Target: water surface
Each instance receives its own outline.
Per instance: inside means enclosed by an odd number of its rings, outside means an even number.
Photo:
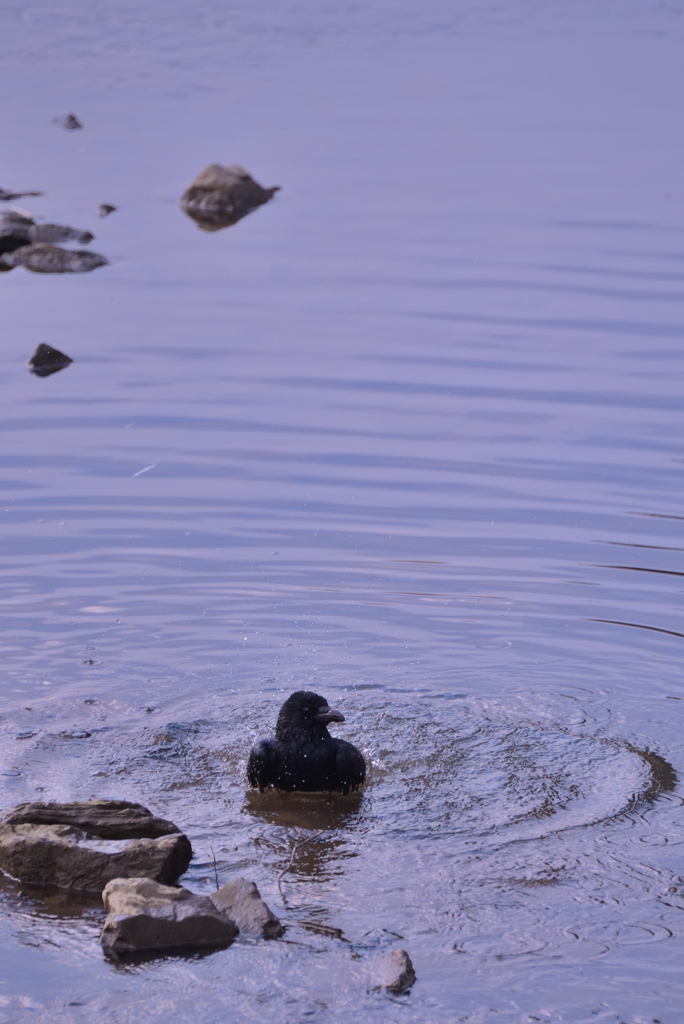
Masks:
[[[684,918],[682,699],[684,218],[681,50],[684,13],[677,3],[485,3],[271,4],[31,2],[8,2],[0,15],[2,187],[46,192],[15,203],[42,219],[92,231],[111,265],[81,276],[37,276],[19,268],[2,275],[2,577],[1,802],[110,796],[138,799],[185,828],[197,853],[184,883],[203,892],[236,874],[253,878],[288,930],[281,942],[237,944],[212,955],[114,967],[101,958],[99,905],[1,883],[0,1021],[224,1021],[607,1022],[676,1024],[681,1019]],[[348,717],[338,733],[360,745],[372,767],[361,801],[251,797],[243,776],[250,742],[272,728],[280,702],[296,687],[320,691]],[[206,164],[240,162],[277,197],[230,229],[207,235],[179,211],[177,198]],[[419,978],[409,997],[393,998],[371,990],[369,958],[398,945],[410,951]],[[41,342],[69,355],[74,364],[41,380],[25,364]],[[52,120],[73,111],[85,127],[67,132]],[[119,207],[103,221],[95,213],[101,202]]]

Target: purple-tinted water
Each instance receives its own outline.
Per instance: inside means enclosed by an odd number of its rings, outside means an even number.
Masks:
[[[235,873],[253,878],[289,930],[278,943],[239,942],[210,956],[114,967],[101,957],[99,907],[0,883],[0,1022],[352,1022],[682,1022],[684,920],[684,809],[656,754],[684,772],[682,735],[684,399],[683,7],[676,1],[382,4],[32,1],[8,0],[0,13],[0,187],[46,192],[14,203],[41,219],[91,230],[111,265],[81,276],[39,276],[19,268],[1,275],[2,683],[0,694],[0,808],[25,799],[137,798],[185,828],[197,853],[184,884],[204,892]],[[243,773],[252,738],[270,731],[283,696],[302,686],[320,691],[348,717],[338,733],[360,744],[372,767],[360,802],[250,798]],[[178,196],[208,162],[241,163],[263,184],[283,186],[272,202],[228,230],[206,235],[178,210]],[[371,989],[369,958],[398,945],[410,950],[419,979],[408,997],[391,997]],[[29,374],[26,361],[41,341],[68,353],[74,364],[43,380]],[[73,111],[85,127],[67,132],[52,120]],[[95,213],[101,202],[119,207],[103,221]]]

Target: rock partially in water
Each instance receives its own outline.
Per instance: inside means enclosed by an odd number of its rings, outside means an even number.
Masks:
[[[102,839],[115,839],[159,838],[163,836],[180,834],[180,829],[172,822],[158,817],[141,804],[122,800],[94,800],[64,803],[35,802],[16,805],[3,819],[3,824],[60,824],[73,825],[92,835]]]
[[[11,201],[25,197],[34,197],[41,196],[45,193],[38,191],[23,191],[17,192],[0,188],[0,201]]]
[[[117,207],[113,205],[104,203],[106,204],[100,204],[97,209],[98,216],[102,218],[106,217],[117,210]]]
[[[381,955],[374,959],[372,967],[377,981],[376,987],[383,988],[391,993],[398,994],[408,991],[417,979],[410,957],[404,949],[396,949],[390,953]]]
[[[25,238],[26,243],[44,243],[53,244],[68,241],[73,241],[82,244],[88,244],[93,240],[94,236],[91,232],[73,228],[69,226],[49,223],[45,224],[38,224],[28,215],[15,210],[11,210],[2,214],[0,218],[0,235],[7,232],[17,237]]]
[[[253,210],[269,201],[281,186],[276,186],[265,189],[252,178],[250,174],[239,165],[224,166],[214,163],[205,168],[184,192],[180,200],[182,210],[195,221],[202,230],[215,231],[234,224]]]
[[[193,854],[189,839],[171,822],[157,817],[142,805],[121,800],[92,800],[72,803],[25,803],[12,808],[0,824],[0,870],[24,882],[99,891],[113,878],[145,877],[170,885],[187,869]]]
[[[51,885],[99,892],[112,878],[145,877],[170,885],[188,868],[192,854],[189,840],[182,834],[169,835],[156,839],[137,839],[129,841],[99,839],[74,826],[63,824],[4,824],[0,825],[0,870],[19,880],[34,884]]]
[[[263,900],[255,883],[249,881],[242,877],[238,877],[227,883],[209,897],[218,910],[234,921],[241,934],[257,935],[264,938],[275,938],[284,934],[284,927]]]
[[[41,343],[28,361],[30,372],[40,377],[46,377],[60,371],[70,365],[73,361],[70,357],[46,344]]]
[[[103,893],[103,901],[108,914],[99,940],[106,952],[116,955],[178,947],[215,947],[229,945],[238,934],[238,928],[231,918],[219,910],[210,897],[195,895],[185,889],[158,884],[146,878],[116,878],[108,883]]]
[[[83,128],[83,125],[74,113],[70,113],[67,115],[60,117],[54,119],[54,123],[65,129],[70,131]]]
[[[108,260],[99,254],[85,250],[69,250],[49,244],[39,243],[24,246],[0,257],[7,267],[23,266],[28,270],[37,273],[78,273],[87,272],[108,264]]]

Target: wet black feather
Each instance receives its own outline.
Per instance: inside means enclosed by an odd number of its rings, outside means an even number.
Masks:
[[[310,691],[297,691],[288,698],[281,708],[274,737],[260,740],[251,750],[248,763],[248,778],[251,786],[261,791],[270,786],[287,791],[341,791],[345,794],[358,789],[365,779],[366,766],[362,753],[351,744],[329,734],[326,724],[316,721],[316,715],[328,706],[325,698]]]

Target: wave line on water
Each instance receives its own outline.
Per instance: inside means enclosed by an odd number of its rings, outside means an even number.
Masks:
[[[684,638],[684,634],[674,631],[661,628],[628,622],[598,618],[589,618],[587,621],[619,625],[662,633],[682,638]]]
[[[143,474],[155,468],[159,464],[150,464],[132,475],[131,479],[138,477]]]

